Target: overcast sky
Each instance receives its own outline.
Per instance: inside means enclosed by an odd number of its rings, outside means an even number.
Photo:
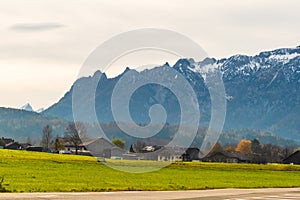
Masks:
[[[281,47],[294,47],[300,44],[300,17],[299,13],[300,1],[296,0],[222,0],[212,0],[206,1],[194,0],[174,0],[170,1],[158,0],[129,0],[125,1],[81,0],[64,1],[58,0],[0,0],[0,92],[1,96],[0,106],[17,108],[30,101],[35,109],[42,107],[46,108],[59,100],[69,89],[76,79],[81,66],[89,54],[99,45],[106,40],[117,34],[135,29],[148,27],[169,29],[184,34],[198,43],[207,52],[210,57],[220,58],[238,54],[254,55],[261,51],[275,49]],[[163,60],[172,62],[172,58],[167,56]]]

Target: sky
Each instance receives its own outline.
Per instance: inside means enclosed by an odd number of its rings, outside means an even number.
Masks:
[[[77,79],[80,68],[91,52],[101,44],[113,36],[124,32],[141,28],[155,28],[166,29],[178,32],[189,37],[202,47],[210,57],[222,58],[237,54],[255,55],[261,51],[270,50],[283,47],[294,47],[300,45],[300,16],[298,11],[300,7],[300,1],[296,0],[223,0],[171,0],[126,0],[122,1],[100,0],[12,0],[0,0],[0,107],[9,107],[18,108],[27,103],[31,104],[35,109],[48,107],[59,100],[70,88],[73,82]],[[120,65],[145,65],[151,62],[162,64],[166,62],[174,63],[177,57],[162,54],[156,56],[157,52],[152,55],[153,60],[135,61],[139,55],[132,55],[118,61]]]

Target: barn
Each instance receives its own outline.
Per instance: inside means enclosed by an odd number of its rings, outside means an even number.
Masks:
[[[292,164],[290,163],[296,164],[300,164],[300,150],[299,150],[295,152],[283,160],[283,163],[286,164]]]

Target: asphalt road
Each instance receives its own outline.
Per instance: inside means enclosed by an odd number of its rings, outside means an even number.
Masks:
[[[72,200],[76,199],[85,200],[124,200],[169,200],[214,200],[261,200],[266,199],[270,200],[274,199],[281,200],[290,199],[300,200],[300,188],[278,188],[274,189],[228,189],[206,190],[177,191],[141,191],[119,192],[88,193],[17,193],[4,193],[0,194],[0,200],[11,200],[15,199],[36,200]]]

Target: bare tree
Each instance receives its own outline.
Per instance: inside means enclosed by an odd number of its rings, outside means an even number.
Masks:
[[[65,134],[65,138],[69,140],[75,147],[75,152],[76,156],[78,154],[78,150],[79,146],[82,142],[82,139],[86,137],[87,131],[83,123],[81,122],[73,122],[69,123],[66,129]]]
[[[48,125],[46,125],[43,129],[42,144],[43,149],[46,151],[50,150],[51,145],[52,141],[52,127],[51,127]]]
[[[217,152],[222,152],[224,149],[220,143],[218,141],[214,146],[211,151],[212,152],[216,153]]]

